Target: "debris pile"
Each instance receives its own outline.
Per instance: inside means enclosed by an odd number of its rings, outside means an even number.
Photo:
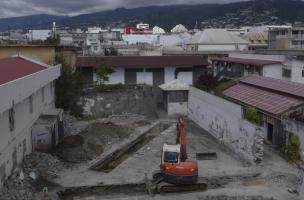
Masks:
[[[258,129],[256,133],[254,148],[254,160],[256,163],[260,163],[263,159],[264,155],[264,141],[263,134],[262,130]]]
[[[0,200],[8,200],[6,199],[15,200],[31,200],[35,199],[34,194],[41,191],[45,187],[54,187],[54,185],[49,183],[46,178],[46,174],[54,174],[63,168],[63,164],[59,160],[52,156],[48,154],[40,153],[33,153],[26,157],[23,165],[21,169],[15,171],[8,179],[4,184],[0,191]]]
[[[276,172],[272,172],[270,175],[266,176],[266,179],[277,185],[282,186],[287,186],[285,187],[292,189],[296,189],[300,184],[301,186],[302,179],[301,177],[291,173]]]
[[[55,154],[64,162],[77,163],[83,162],[91,160],[95,158],[103,153],[104,149],[115,143],[118,143],[129,136],[132,132],[130,127],[120,125],[116,125],[110,122],[106,123],[97,122],[90,125],[84,130],[77,135],[72,135],[67,137],[61,142],[57,145]]]

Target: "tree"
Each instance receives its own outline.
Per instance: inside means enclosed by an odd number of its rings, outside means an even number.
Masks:
[[[208,92],[215,89],[218,84],[218,80],[211,74],[204,74],[206,75],[201,75],[198,79],[194,85],[196,86],[194,87],[200,88],[198,89],[204,90]]]
[[[118,53],[117,49],[116,49],[112,47],[109,49],[105,49],[105,56],[117,56],[118,54]]]
[[[47,38],[47,40],[43,43],[51,45],[56,45],[60,44],[60,36],[58,35],[54,35],[56,36],[51,36]]]
[[[246,107],[245,108],[245,118],[249,121],[255,124],[259,125],[260,123],[260,117],[258,112],[254,107],[248,106]]]
[[[115,72],[113,68],[109,65],[105,64],[100,64],[97,66],[96,73],[99,78],[99,82],[100,84],[104,84],[107,81],[109,81],[109,75],[114,72]]]
[[[56,107],[64,109],[66,111],[70,111],[72,115],[79,117],[83,116],[82,115],[82,109],[78,104],[79,99],[82,93],[83,88],[84,84],[83,78],[79,71],[73,72],[72,68],[67,64],[63,56],[61,55],[56,55],[56,61],[57,63],[62,65],[61,71],[61,75],[56,82],[56,102],[55,100]]]

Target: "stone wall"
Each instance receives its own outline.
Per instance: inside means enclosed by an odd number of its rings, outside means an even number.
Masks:
[[[243,119],[242,108],[241,106],[226,100],[205,92],[192,87],[189,94],[188,110],[188,114],[191,119],[211,134],[223,144],[245,159],[252,162],[262,160],[263,154],[263,134],[262,129]]]
[[[110,92],[104,92],[100,93],[94,92],[88,92],[81,98],[80,103],[82,106],[84,111],[83,115],[92,115],[101,116],[113,114],[132,113],[136,114],[140,114],[153,117],[156,116],[156,109],[157,105],[156,101],[156,97],[154,94],[154,90],[156,90],[151,87],[146,85],[140,85],[136,86],[129,86],[125,89],[121,89]]]

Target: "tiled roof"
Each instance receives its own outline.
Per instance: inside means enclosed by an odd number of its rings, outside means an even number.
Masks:
[[[287,111],[293,107],[299,106],[304,104],[304,100],[302,100],[273,92],[272,92],[241,83],[239,83],[225,90],[223,93],[226,97],[228,97],[245,104],[255,107],[260,110],[276,115],[278,115]]]
[[[30,61],[20,57],[12,57],[10,58],[0,59],[0,85],[10,82],[23,77],[46,69],[47,68],[43,66]]]
[[[153,68],[176,67],[182,67],[203,66],[207,66],[209,65],[208,61],[200,56],[106,56],[104,57],[78,57],[76,66],[81,67],[91,67],[95,66],[99,63],[105,63],[110,65],[114,67],[137,68]]]
[[[205,30],[195,33],[194,35],[188,44],[206,44],[210,45],[219,44],[248,44],[249,42],[240,37],[239,36],[224,29],[205,29]]]
[[[211,60],[217,61],[221,61],[233,63],[246,64],[250,64],[260,66],[276,64],[280,64],[282,62],[278,61],[266,60],[250,59],[239,58],[229,57],[224,57],[220,58],[216,58]]]
[[[291,96],[291,95],[295,97],[304,98],[304,84],[292,82],[290,81],[282,80],[271,78],[255,75],[250,75],[244,77],[240,79],[240,82],[243,83],[254,86],[259,87],[277,92]]]
[[[263,111],[277,115],[278,115],[294,107],[304,104],[304,84],[297,83],[255,75],[249,75],[241,78],[237,84],[225,90],[223,93],[225,96],[242,103],[253,106]]]

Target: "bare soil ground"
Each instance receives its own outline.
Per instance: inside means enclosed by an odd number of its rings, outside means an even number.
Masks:
[[[59,143],[56,149],[55,153],[62,161],[76,163],[88,161],[93,159],[103,153],[104,149],[114,143],[118,143],[125,139],[125,138],[129,137],[132,132],[132,128],[126,126],[120,125],[116,125],[112,123],[107,123],[97,122],[90,125],[84,130],[79,133],[79,134],[66,137],[63,141]]]
[[[153,199],[154,200],[168,200],[172,199],[179,200],[185,199],[208,200],[295,200],[300,199],[298,195],[289,191],[297,190],[300,185],[301,178],[296,166],[289,164],[283,159],[269,146],[265,146],[265,154],[263,162],[257,165],[248,163],[226,148],[212,137],[205,131],[199,127],[190,120],[186,120],[186,130],[187,134],[189,159],[195,159],[196,152],[217,152],[218,158],[215,160],[198,161],[199,169],[199,176],[204,177],[216,183],[219,183],[220,187],[209,188],[206,192],[194,192],[152,196],[142,194],[138,192],[130,190],[129,194],[119,194],[105,195],[97,190],[92,190],[84,195],[79,194],[74,196],[73,200],[85,200],[89,199],[96,200],[102,199],[139,200]],[[161,154],[161,150],[163,143],[174,143],[176,135],[176,128],[174,123],[170,128],[167,129],[123,162],[109,173],[91,171],[84,168],[74,171],[65,171],[61,173],[59,178],[54,181],[65,187],[87,187],[90,191],[90,187],[98,185],[104,186],[114,184],[131,184],[143,182],[146,173],[150,175],[159,168]],[[245,177],[256,173],[258,175],[250,180]]]

